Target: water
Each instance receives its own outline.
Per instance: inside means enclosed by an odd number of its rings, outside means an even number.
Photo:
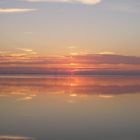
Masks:
[[[1,76],[0,79],[0,140],[28,140],[32,139],[39,140],[140,140],[140,77],[130,76],[28,76],[22,75],[24,76]]]

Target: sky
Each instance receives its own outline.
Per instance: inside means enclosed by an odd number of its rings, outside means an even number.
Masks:
[[[0,0],[0,74],[31,73],[39,73],[52,74],[56,73],[61,74],[128,74],[140,74],[140,22],[140,0],[65,0]]]
[[[72,53],[79,54],[84,54],[107,53],[114,53],[123,55],[127,55],[140,56],[140,38],[139,40],[140,32],[140,1],[138,0],[73,0],[0,0],[0,51],[4,53],[9,52],[17,52],[21,49],[28,49],[32,50],[41,56],[56,55],[67,55]]]

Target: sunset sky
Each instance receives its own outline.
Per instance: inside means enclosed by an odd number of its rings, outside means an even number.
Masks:
[[[0,0],[0,53],[13,52],[18,52],[23,48],[30,49],[39,54],[44,56],[51,55],[64,55],[72,53],[82,54],[85,53],[115,53],[119,54],[126,55],[140,56],[140,38],[139,40],[140,32],[140,1],[138,0]]]
[[[59,73],[72,73],[74,72],[79,73],[79,71],[83,73],[95,73],[101,71],[112,73],[112,71],[123,72],[130,71],[135,74],[140,71],[140,27],[139,29],[140,21],[140,0],[0,0],[0,74],[9,73],[9,68],[14,73],[29,73],[50,73],[49,71],[57,72],[55,71],[59,69]]]
[[[140,140],[140,0],[0,0],[0,140],[92,140]]]

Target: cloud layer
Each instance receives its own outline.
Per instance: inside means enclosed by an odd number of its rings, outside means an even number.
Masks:
[[[43,57],[36,55],[35,56],[33,51],[29,49],[22,49],[23,53],[22,52],[11,54],[1,54],[0,57],[0,74],[47,74],[51,75],[54,74],[67,75],[71,74],[80,75],[140,75],[140,57],[127,56],[112,54],[89,54],[83,55],[69,56]]]

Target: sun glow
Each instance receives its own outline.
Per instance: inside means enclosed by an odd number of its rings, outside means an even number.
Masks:
[[[77,66],[77,64],[75,63],[71,63],[68,65],[73,66]]]
[[[70,94],[70,97],[77,97],[79,95],[72,93],[74,94]]]
[[[71,52],[70,55],[75,56],[76,55],[80,55],[76,52]]]

